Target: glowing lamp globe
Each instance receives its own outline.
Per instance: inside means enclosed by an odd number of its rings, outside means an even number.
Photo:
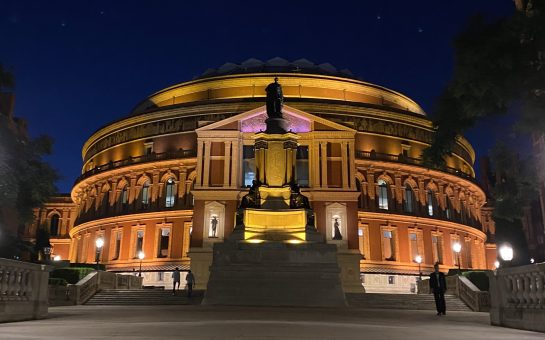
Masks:
[[[452,248],[454,252],[458,253],[460,252],[462,247],[460,243],[458,242],[457,242],[453,244]]]
[[[103,247],[104,243],[104,240],[101,238],[97,238],[99,239],[96,239],[95,243],[97,248],[99,249]]]
[[[145,256],[144,252],[140,251],[138,254],[138,258],[141,260],[143,260]]]
[[[418,254],[415,258],[415,262],[419,264],[422,262],[422,257],[419,255]]]
[[[499,252],[502,259],[502,260],[507,261],[511,261],[513,258],[513,249],[511,246],[507,245],[504,245],[500,247]]]

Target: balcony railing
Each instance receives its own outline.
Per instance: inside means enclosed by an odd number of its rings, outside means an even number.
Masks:
[[[424,166],[422,159],[418,158],[407,157],[402,154],[396,155],[393,154],[377,153],[373,151],[356,151],[356,159],[368,159],[408,164],[420,166]],[[432,169],[449,173],[473,182],[476,182],[475,178],[472,175],[455,168],[445,166],[443,167],[436,167],[432,168]]]
[[[187,158],[196,157],[196,150],[179,150],[174,152],[154,153],[134,157],[130,157],[122,160],[114,161],[109,162],[101,165],[96,166],[92,169],[86,172],[81,175],[75,180],[75,185],[84,179],[97,174],[110,170],[130,165],[156,161],[173,160],[171,159]]]

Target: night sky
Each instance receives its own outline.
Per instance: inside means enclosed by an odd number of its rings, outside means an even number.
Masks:
[[[59,192],[69,192],[81,169],[81,148],[85,140],[98,128],[129,113],[138,102],[153,92],[174,84],[189,80],[210,68],[216,68],[228,61],[239,63],[251,57],[265,60],[278,56],[290,60],[305,58],[317,63],[330,62],[339,69],[347,68],[363,80],[385,86],[403,93],[415,100],[431,115],[435,99],[450,76],[452,69],[452,38],[463,29],[470,15],[482,13],[492,18],[508,15],[515,9],[512,0],[402,1],[287,1],[216,1],[46,1],[0,0],[0,62],[15,74],[17,85],[16,115],[27,120],[31,135],[48,134],[55,139],[54,154],[48,159],[63,177],[58,183]],[[476,149],[479,156],[485,154],[498,137],[506,133],[508,118],[483,123],[466,134]]]

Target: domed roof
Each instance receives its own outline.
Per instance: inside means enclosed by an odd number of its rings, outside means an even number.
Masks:
[[[209,68],[199,76],[193,79],[200,79],[218,76],[237,74],[254,73],[296,73],[317,74],[347,78],[358,79],[347,69],[338,70],[336,67],[329,63],[316,64],[306,59],[299,59],[291,62],[285,59],[279,57],[275,57],[264,62],[258,59],[251,58],[239,64],[228,62],[216,69]]]

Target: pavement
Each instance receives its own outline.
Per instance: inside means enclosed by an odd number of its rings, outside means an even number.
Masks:
[[[490,326],[488,313],[460,312],[447,312],[447,316],[437,316],[431,311],[343,308],[307,308],[205,306],[195,305],[169,306],[89,306],[50,307],[48,319],[0,324],[0,339],[132,339],[275,339],[401,339],[405,340],[418,339],[454,339],[459,340],[500,339],[545,339],[545,334],[527,331]]]

